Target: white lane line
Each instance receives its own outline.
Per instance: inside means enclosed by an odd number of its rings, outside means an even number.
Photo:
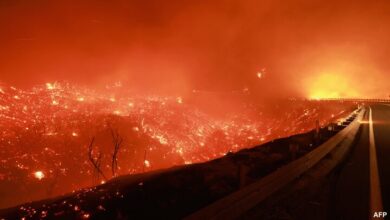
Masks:
[[[374,133],[372,117],[372,110],[370,106],[369,119],[369,157],[370,179],[370,219],[374,219],[374,214],[376,212],[382,212],[383,208],[381,192],[380,184],[378,167],[377,160],[377,156],[374,135]]]

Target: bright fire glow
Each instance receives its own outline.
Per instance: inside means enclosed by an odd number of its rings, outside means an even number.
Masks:
[[[147,160],[144,161],[145,167],[149,167],[148,168],[151,166],[149,161]]]
[[[264,77],[266,69],[264,68],[263,69],[262,68],[260,72],[259,70],[256,75],[257,75],[257,78],[262,79]]]
[[[45,176],[43,172],[41,171],[37,171],[34,173],[34,177],[39,180],[43,179]]]
[[[46,83],[46,87],[48,90],[52,90],[55,89],[55,85],[51,83]]]
[[[345,74],[329,73],[322,73],[313,77],[309,77],[306,82],[307,90],[308,95],[309,93],[309,98],[314,99],[339,98],[351,98],[358,97],[358,93],[353,89],[355,80],[352,78],[348,78]]]

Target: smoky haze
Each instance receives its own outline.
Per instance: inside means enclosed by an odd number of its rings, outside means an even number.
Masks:
[[[103,85],[120,81],[128,88],[138,92],[184,94],[196,91],[217,93],[222,92],[249,91],[256,97],[383,97],[388,96],[389,81],[385,81],[389,67],[388,55],[389,49],[390,3],[386,1],[266,1],[193,0],[147,1],[142,0],[122,1],[45,1],[1,0],[0,6],[0,81],[20,87],[28,87],[45,82],[64,80],[92,86]]]

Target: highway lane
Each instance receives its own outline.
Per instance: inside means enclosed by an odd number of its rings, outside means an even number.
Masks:
[[[373,128],[376,146],[378,166],[380,185],[382,198],[383,208],[384,211],[390,212],[390,105],[377,105],[372,107],[373,113]]]
[[[335,219],[373,219],[373,211],[385,211],[390,212],[390,105],[379,104],[371,106],[371,111],[372,121],[370,118],[370,109],[367,111],[363,121],[361,133],[355,145],[352,150],[350,155],[340,170],[338,179],[335,188],[335,199],[334,203]],[[372,125],[370,127],[370,120]]]

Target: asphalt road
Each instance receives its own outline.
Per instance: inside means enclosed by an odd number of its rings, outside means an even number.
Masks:
[[[367,111],[362,124],[362,131],[348,159],[340,171],[338,180],[335,189],[335,203],[334,205],[336,213],[335,219],[347,220],[352,219],[356,220],[363,219],[373,219],[373,211],[382,212],[384,211],[390,214],[390,105],[378,105],[371,106],[372,124],[370,129],[370,110]],[[373,138],[370,142],[370,132]]]
[[[390,212],[390,105],[378,105],[372,107],[373,113],[374,134],[375,138],[377,153],[378,167],[379,175],[383,206],[384,211]]]

